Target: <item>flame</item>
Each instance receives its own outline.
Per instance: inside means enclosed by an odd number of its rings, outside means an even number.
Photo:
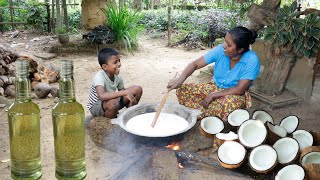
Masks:
[[[178,163],[178,165],[179,169],[183,169],[185,167],[181,164],[183,163]]]
[[[176,151],[181,149],[179,145],[175,143],[173,143],[167,146],[165,146],[165,147]]]

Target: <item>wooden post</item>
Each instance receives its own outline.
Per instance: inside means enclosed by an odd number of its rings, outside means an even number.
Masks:
[[[13,15],[13,6],[12,8],[13,4],[12,0],[10,0],[10,5],[9,9],[10,13],[11,22],[14,22]],[[13,23],[12,25],[12,30],[16,29],[15,28],[15,26]]]
[[[68,17],[67,9],[66,0],[62,0],[63,15],[64,17],[63,18],[64,20],[64,24],[66,28],[66,31],[69,32]]]
[[[171,46],[171,40],[172,28],[171,24],[172,22],[172,18],[171,20],[172,16],[172,8],[171,10],[172,6],[172,1],[174,0],[168,0],[168,46]]]
[[[54,33],[55,31],[55,23],[54,19],[55,15],[55,0],[52,0],[52,5],[51,6],[52,10],[51,14],[52,12],[52,17],[51,24],[52,22],[51,27],[53,31]]]

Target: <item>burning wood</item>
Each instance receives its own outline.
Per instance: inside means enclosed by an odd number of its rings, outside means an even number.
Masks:
[[[172,144],[167,145],[169,146],[165,146],[166,148],[171,149],[175,151],[181,150],[180,145],[176,143],[172,143]]]

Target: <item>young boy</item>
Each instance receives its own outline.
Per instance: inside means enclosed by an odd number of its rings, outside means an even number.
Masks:
[[[119,53],[115,49],[107,48],[100,50],[98,57],[98,61],[102,69],[94,76],[89,96],[89,101],[87,107],[90,111],[93,116],[104,116],[110,118],[116,118],[119,110],[123,108],[124,106],[129,107],[137,104],[142,96],[142,89],[140,86],[134,85],[124,89],[124,84],[123,80],[119,75],[121,65]]]

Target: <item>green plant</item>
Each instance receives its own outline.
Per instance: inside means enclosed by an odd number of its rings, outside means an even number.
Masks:
[[[107,18],[107,23],[115,34],[115,39],[116,41],[124,44],[126,49],[130,51],[135,50],[138,46],[138,34],[143,30],[143,26],[138,24],[139,20],[141,19],[141,15],[136,11],[131,10],[127,7],[123,7],[121,10],[116,6],[115,6],[110,5],[103,9],[102,9],[104,13]]]
[[[25,9],[22,12],[24,15],[27,21],[28,25],[31,25],[37,28],[42,27],[44,21],[45,23],[46,21],[46,10],[44,4],[39,2],[31,1],[30,3],[26,3],[25,5]]]
[[[264,30],[264,38],[272,43],[276,47],[285,47],[287,52],[293,52],[298,55],[302,55],[305,57],[314,57],[318,51],[320,47],[320,18],[315,14],[311,14],[307,15],[304,19],[297,17],[300,13],[297,9],[297,3],[293,2],[290,7],[286,6],[280,9],[280,14],[274,19],[276,20],[271,21],[271,25],[267,26]]]
[[[57,34],[66,34],[67,32],[67,30],[65,26],[64,25],[62,26],[57,28],[56,30]]]

